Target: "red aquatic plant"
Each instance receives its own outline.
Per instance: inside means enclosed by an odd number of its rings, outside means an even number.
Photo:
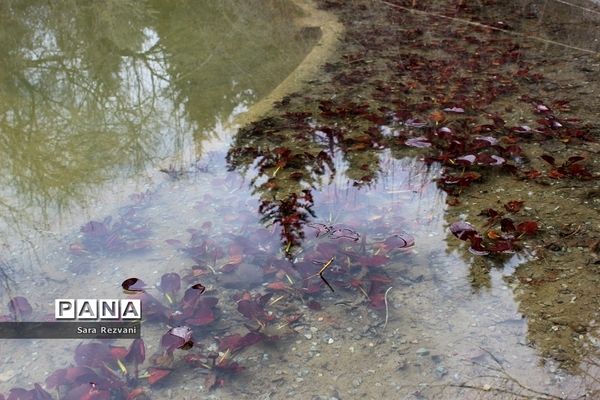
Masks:
[[[33,310],[30,304],[26,298],[22,296],[15,296],[9,300],[7,306],[9,311],[9,315],[0,315],[0,322],[21,321],[25,318],[29,317],[33,314]]]
[[[33,389],[28,390],[21,388],[15,388],[11,389],[8,395],[7,400],[53,400],[52,396],[38,384],[36,382]],[[4,400],[4,396],[0,394],[0,400]]]
[[[126,281],[133,282],[139,287],[133,295],[141,300],[145,317],[149,320],[156,320],[165,322],[177,326],[181,325],[200,326],[207,325],[213,322],[216,318],[215,313],[217,309],[218,297],[202,296],[206,288],[201,284],[194,284],[187,289],[180,298],[177,297],[180,287],[180,278],[178,274],[174,273],[169,273],[162,276],[158,289],[163,292],[167,304],[165,305],[155,297],[149,293],[147,289],[142,289],[143,286],[137,278],[130,278]]]
[[[116,254],[131,251],[137,251],[146,249],[150,247],[151,243],[146,238],[150,235],[150,230],[146,224],[140,219],[134,211],[130,210],[130,212],[123,214],[114,224],[110,216],[101,221],[90,221],[81,227],[81,232],[83,236],[80,242],[71,244],[70,249],[72,254],[80,256],[88,254]]]
[[[581,162],[581,161],[585,160],[585,157],[579,156],[571,156],[566,161],[559,165],[556,162],[555,158],[549,155],[545,154],[540,157],[553,167],[548,173],[548,177],[555,179],[559,179],[569,177],[583,179],[591,179],[593,176]]]

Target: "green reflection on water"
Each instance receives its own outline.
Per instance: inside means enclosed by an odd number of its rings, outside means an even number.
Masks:
[[[0,2],[0,160],[1,173],[0,212],[2,229],[23,223],[27,216],[43,217],[77,204],[84,204],[91,195],[91,189],[120,177],[138,175],[164,158],[176,155],[192,145],[197,157],[215,124],[228,118],[237,105],[252,101],[268,93],[293,70],[315,42],[292,22],[299,12],[290,2],[257,0],[193,1],[137,1],[109,0],[98,2],[69,0],[50,2],[33,0]]]

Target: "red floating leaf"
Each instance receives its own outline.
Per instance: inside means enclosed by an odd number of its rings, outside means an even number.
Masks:
[[[499,241],[496,241],[488,250],[493,253],[513,253],[514,251],[512,242],[508,240],[503,240]]]
[[[488,249],[483,245],[483,240],[478,234],[470,239],[471,244],[468,250],[473,254],[483,256],[483,255],[487,255],[490,253]]]
[[[474,155],[466,155],[456,158],[455,160],[458,164],[471,165],[477,160],[477,157]]]
[[[524,201],[520,201],[512,200],[514,201],[510,201],[504,205],[504,207],[507,211],[512,213],[516,213],[521,210],[524,204]]]
[[[553,166],[555,165],[555,161],[554,157],[553,157],[549,155],[545,154],[539,157],[541,158],[548,163]]]
[[[450,229],[451,233],[455,235],[459,239],[464,241],[469,240],[474,237],[479,235],[477,231],[474,226],[467,222],[461,221],[451,224]]]
[[[516,230],[521,233],[531,235],[536,234],[539,228],[538,225],[535,221],[525,221],[517,225]]]
[[[145,288],[145,283],[141,280],[137,278],[129,278],[122,282],[122,288],[127,292],[143,292]]]
[[[559,170],[561,169],[553,169],[548,173],[548,177],[552,178],[553,179],[561,179],[565,177],[567,175]]]
[[[500,221],[502,233],[503,232],[508,233],[515,232],[516,230],[515,226],[512,220],[508,218],[504,218]]]
[[[579,156],[572,156],[568,158],[564,165],[567,166],[580,161],[585,160],[585,157]]]

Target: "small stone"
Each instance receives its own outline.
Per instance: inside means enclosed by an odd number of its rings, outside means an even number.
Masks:
[[[0,373],[0,382],[7,382],[11,380],[16,374],[16,372],[12,370],[7,370]]]
[[[312,339],[312,335],[311,333],[307,333],[303,335],[305,336],[304,337],[309,340]]]
[[[424,348],[419,348],[416,352],[417,355],[422,356],[426,356],[430,354],[430,351],[428,349]]]
[[[359,378],[355,379],[352,382],[355,387],[358,387],[362,384],[362,380]]]
[[[329,344],[333,344],[334,343],[334,339],[333,338],[329,338],[327,342]]]
[[[404,359],[400,359],[399,361],[398,359],[397,368],[399,370],[403,370],[407,368],[408,366],[408,364],[406,360]]]
[[[437,378],[441,379],[443,377],[448,374],[448,370],[445,367],[440,365],[435,368],[434,372]]]
[[[489,391],[491,390],[491,386],[488,384],[484,384],[486,385],[483,385],[482,389],[485,391]]]

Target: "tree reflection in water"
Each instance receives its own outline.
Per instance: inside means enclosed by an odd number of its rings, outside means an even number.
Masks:
[[[9,231],[53,222],[52,217],[67,211],[74,205],[85,206],[102,197],[102,187],[121,178],[141,176],[168,157],[182,166],[202,156],[205,141],[214,138],[214,126],[227,119],[236,108],[268,93],[296,66],[314,42],[314,38],[303,39],[300,28],[289,22],[298,11],[290,4],[274,1],[180,1],[175,3],[163,1],[47,2],[22,0],[3,2],[0,6],[0,161],[2,189],[0,193],[0,229]]]

